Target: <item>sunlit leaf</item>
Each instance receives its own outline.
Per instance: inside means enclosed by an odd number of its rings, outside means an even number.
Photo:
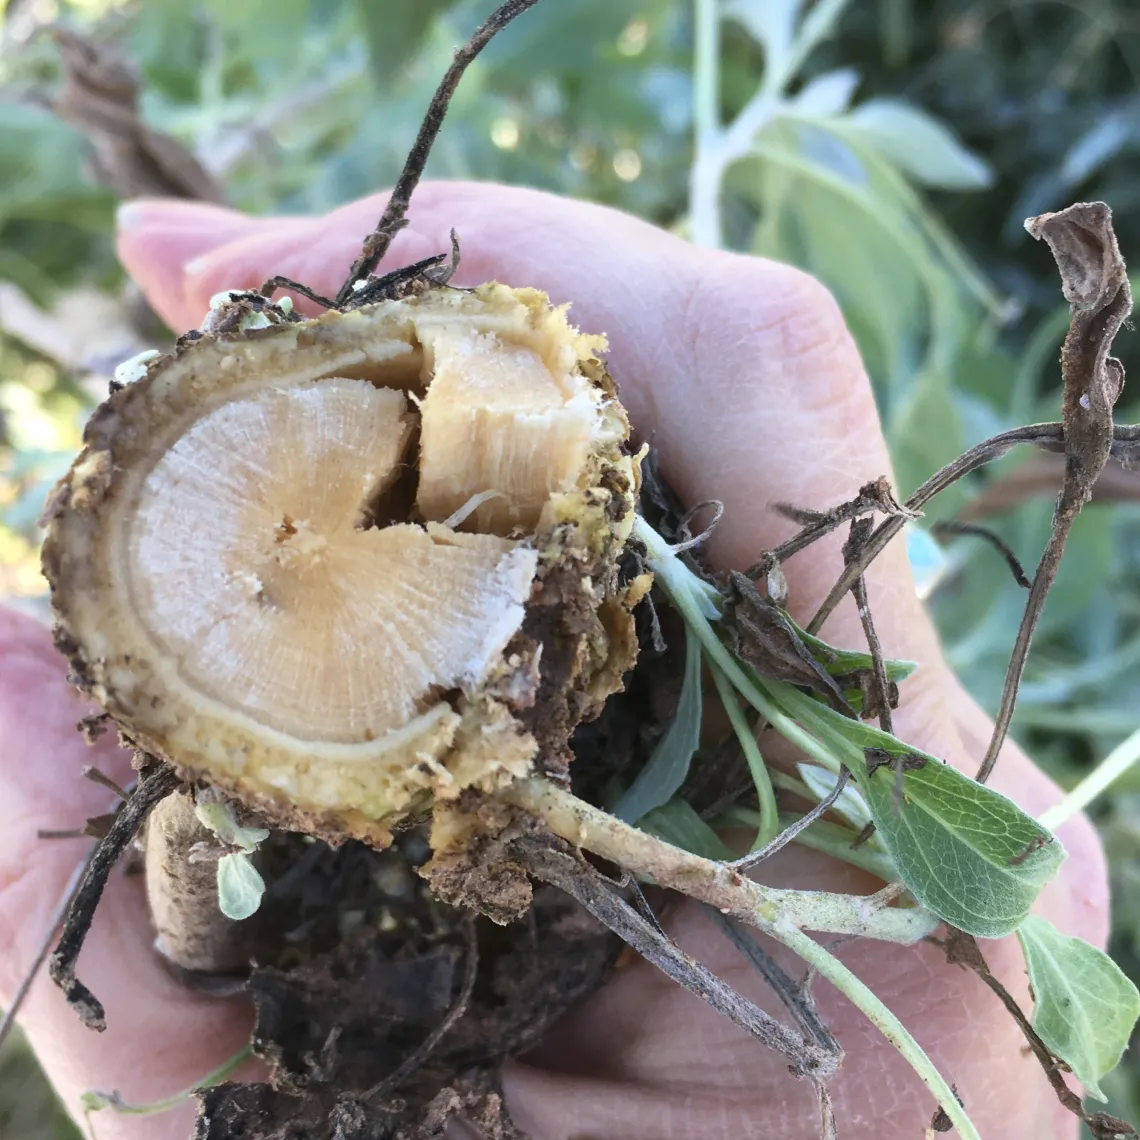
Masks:
[[[984,189],[992,184],[992,174],[988,164],[965,148],[948,128],[925,112],[901,100],[882,98],[866,101],[852,112],[847,122],[901,169],[923,183],[945,189],[964,190]]]
[[[702,713],[701,670],[701,651],[699,641],[693,633],[686,629],[686,660],[683,686],[674,719],[654,750],[649,760],[614,809],[614,814],[627,822],[635,822],[648,812],[667,803],[681,787],[699,743]]]
[[[1065,936],[1046,920],[1031,915],[1017,931],[1023,950],[1034,997],[1033,1027],[1052,1052],[1066,1062],[1090,1094],[1106,1101],[1098,1082],[1118,1064],[1140,1013],[1140,991],[1106,954],[1080,938]]]
[[[217,882],[220,910],[228,918],[238,921],[251,917],[258,909],[265,891],[265,882],[248,855],[239,852],[222,856],[217,864]]]
[[[788,104],[797,114],[813,117],[825,117],[840,114],[847,109],[860,80],[859,72],[852,68],[840,68],[814,77],[799,91]]]
[[[958,927],[978,937],[995,938],[1011,933],[1022,923],[1043,886],[1055,875],[1066,854],[1059,841],[1009,799],[977,783],[938,758],[915,749],[876,728],[845,717],[784,683],[762,683],[788,714],[820,740],[854,773],[882,840],[907,888],[923,906]],[[896,769],[885,764],[868,777],[865,750],[878,749],[897,758],[924,759],[924,766],[904,772],[900,783]]]

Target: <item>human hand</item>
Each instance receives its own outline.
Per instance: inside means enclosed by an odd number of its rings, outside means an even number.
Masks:
[[[457,285],[493,279],[545,289],[585,331],[609,333],[611,368],[637,431],[655,439],[665,476],[688,503],[720,498],[726,513],[707,550],[717,567],[744,567],[793,528],[769,507],[779,500],[826,508],[890,468],[869,384],[835,304],[818,284],[795,270],[757,259],[699,249],[619,212],[535,192],[485,184],[423,184],[386,264],[404,264],[449,249],[448,229],[457,228],[464,250]],[[540,1140],[739,1140],[744,1137],[814,1140],[820,1133],[813,1089],[789,1075],[786,1063],[640,960],[568,1015],[531,1058],[507,1066],[503,1084],[515,1122]],[[73,1112],[82,1090],[118,1088],[131,1103],[158,1099],[193,1083],[241,1047],[252,1018],[242,1001],[205,998],[172,982],[153,953],[141,884],[118,876],[111,884],[81,960],[82,977],[107,1004],[108,1030],[99,1036],[84,1028],[48,981],[38,981],[22,1019],[46,1070]],[[41,628],[11,614],[0,616],[0,804],[0,1003],[13,993],[78,856],[66,841],[38,842],[37,827],[64,827],[105,809],[104,794],[78,777],[85,762],[123,776],[127,757],[106,740],[88,750],[72,726],[86,710],[65,684],[64,665]],[[374,197],[315,219],[251,219],[212,207],[173,201],[133,202],[123,210],[119,254],[156,309],[177,332],[197,325],[215,291],[256,286],[278,273],[333,294],[383,207]],[[982,1135],[1012,1140],[1059,1140],[1076,1134],[1004,1009],[973,975],[945,964],[938,949],[852,941],[837,953],[905,1023],[960,1094]],[[923,663],[906,685],[894,725],[899,736],[972,772],[984,752],[990,724],[952,678],[915,592],[901,544],[875,562],[867,580],[880,635],[889,654]],[[934,1101],[903,1061],[854,1008],[824,983],[815,982],[819,1009],[847,1052],[831,1090],[843,1140],[918,1140],[930,1122]],[[1103,944],[1108,923],[1104,861],[1089,823],[1075,818],[1059,831],[1070,857],[1037,909],[1063,930]],[[671,911],[667,926],[679,943],[741,992],[776,1013],[761,981],[693,904]],[[872,890],[862,873],[797,848],[760,867],[762,881],[817,889]],[[794,613],[806,618],[826,593],[842,567],[839,539],[814,546],[787,564]],[[1059,791],[1010,744],[992,782],[1034,815],[1056,801]],[[188,1106],[159,1119],[99,1118],[99,1140],[183,1140],[190,1130]],[[1020,952],[1013,939],[983,944],[991,967],[1025,1006],[1029,1002]],[[853,607],[843,606],[823,631],[833,643],[858,646],[864,636]]]

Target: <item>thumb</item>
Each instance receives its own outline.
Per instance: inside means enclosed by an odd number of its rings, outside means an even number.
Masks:
[[[151,304],[165,322],[179,333],[201,319],[202,313],[188,315],[189,303],[183,291],[188,267],[221,247],[264,231],[267,226],[276,228],[308,225],[305,219],[259,219],[216,205],[177,199],[139,199],[124,203],[119,209],[117,219],[117,254],[128,274],[140,285]]]

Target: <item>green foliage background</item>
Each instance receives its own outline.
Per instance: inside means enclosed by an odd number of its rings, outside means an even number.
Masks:
[[[725,174],[722,219],[726,244],[795,262],[832,287],[868,361],[903,493],[969,444],[1016,423],[1058,418],[1057,350],[1067,320],[1049,253],[1023,233],[1022,218],[1079,199],[1103,198],[1112,205],[1124,254],[1140,258],[1140,18],[1130,0],[853,0],[845,5],[819,0],[807,11],[834,10],[838,23],[779,93],[759,132]],[[38,350],[3,326],[14,293],[47,311],[103,298],[127,312],[111,239],[114,200],[86,178],[77,133],[44,107],[59,79],[53,45],[33,29],[57,19],[116,41],[142,72],[146,120],[191,145],[223,181],[232,204],[253,211],[316,212],[391,183],[452,49],[492,8],[490,0],[286,0],[269,4],[173,0],[8,0],[0,48],[0,594],[35,609],[44,588],[35,565],[36,519],[45,491],[69,459],[96,391],[82,367]],[[792,0],[725,0],[720,76],[693,74],[693,9],[687,0],[548,0],[492,44],[460,88],[429,171],[436,176],[499,179],[609,203],[687,233],[695,89],[710,86],[725,122],[746,106],[783,50],[798,7]],[[1139,480],[1082,514],[1044,618],[1015,725],[1020,738],[1065,785],[1140,725],[1140,501]],[[995,554],[963,541],[948,548],[932,601],[952,664],[984,705],[995,705],[1023,598]],[[1095,811],[1111,856],[1117,903],[1112,952],[1134,979],[1140,979],[1140,773],[1124,779]],[[16,1043],[0,1059],[0,1136],[32,1140],[73,1135]],[[987,519],[1031,565],[1045,542],[1053,487],[1038,481],[1037,493]],[[1105,1081],[1113,1112],[1134,1120],[1140,1113],[1140,1066],[1132,1059]],[[937,502],[931,518],[952,514],[984,485],[976,482]],[[1121,346],[1128,371],[1140,377],[1140,340],[1126,335]],[[986,474],[991,486],[1027,462],[1019,453]],[[1126,387],[1120,418],[1136,419],[1140,406]]]

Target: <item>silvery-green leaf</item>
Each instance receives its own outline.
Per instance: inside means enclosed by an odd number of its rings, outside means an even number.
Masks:
[[[635,822],[647,813],[667,803],[679,789],[688,773],[692,758],[699,745],[702,714],[701,669],[701,652],[699,640],[686,625],[686,663],[682,690],[674,718],[665,734],[657,744],[649,760],[615,807],[614,815],[628,822]]]
[[[258,911],[265,888],[265,883],[249,856],[240,852],[223,856],[217,863],[217,880],[219,908],[226,917],[238,921],[248,918]]]
[[[195,813],[200,822],[218,838],[219,842],[228,847],[239,847],[248,852],[254,851],[270,834],[269,829],[244,827],[238,821],[235,809],[230,803],[212,798],[207,792],[196,796]]]
[[[840,68],[822,74],[809,81],[789,102],[789,109],[800,115],[812,117],[828,117],[845,112],[860,81],[859,72],[852,68]]]
[[[1098,1081],[1118,1065],[1140,1012],[1140,993],[1111,958],[1084,940],[1064,935],[1044,919],[1031,915],[1017,930],[1025,958],[1034,998],[1032,1025],[1050,1050],[1065,1062],[1092,1096],[1106,1101]]]
[[[826,746],[855,775],[883,843],[907,888],[924,907],[956,926],[978,937],[995,938],[1010,934],[1020,926],[1044,885],[1054,877],[1066,854],[1059,841],[1009,799],[966,776],[938,758],[915,749],[881,730],[847,718],[785,683],[758,682],[785,711]],[[925,759],[923,767],[903,772],[901,784],[896,770],[885,764],[868,777],[865,749],[876,748],[898,758]]]
[[[987,163],[964,147],[948,128],[925,112],[901,100],[884,98],[871,100],[856,108],[846,120],[846,124],[900,168],[922,183],[946,189],[973,190],[987,188],[992,182],[992,173]]]

